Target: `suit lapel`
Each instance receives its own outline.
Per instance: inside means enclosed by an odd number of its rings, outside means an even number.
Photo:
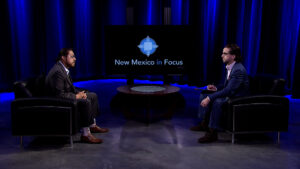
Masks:
[[[66,77],[68,83],[72,86],[73,86],[73,84],[69,76],[64,68],[61,64],[62,63],[57,63],[59,66],[61,70],[64,74]]]
[[[68,82],[73,85],[73,82],[70,76],[71,75],[67,75]]]
[[[226,74],[224,86],[226,86],[227,85],[229,80],[230,80],[234,70],[238,63],[235,63],[232,68],[228,79],[227,80],[227,76],[228,72],[226,68]]]
[[[236,67],[239,63],[235,63],[232,68],[229,76],[229,80],[230,80],[233,73]]]

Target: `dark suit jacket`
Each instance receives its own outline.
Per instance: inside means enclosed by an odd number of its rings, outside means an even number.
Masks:
[[[227,97],[232,98],[237,97],[244,96],[248,95],[249,91],[249,82],[247,72],[244,66],[240,63],[235,63],[233,67],[229,76],[229,80],[225,79],[225,82],[223,88],[219,89],[218,87],[218,91],[210,95],[209,96],[210,100],[212,101],[216,99],[217,98],[222,98]]]
[[[78,90],[74,87],[72,82],[68,75],[67,74],[66,70],[64,68],[61,63],[57,62],[51,69],[48,74],[46,78],[46,87],[48,95],[54,96],[62,98],[76,99],[76,95],[78,92]]]

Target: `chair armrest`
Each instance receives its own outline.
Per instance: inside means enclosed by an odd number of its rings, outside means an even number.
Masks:
[[[30,98],[20,98],[16,99],[13,101],[11,106],[13,107],[34,106],[54,106],[71,107],[76,107],[77,105],[77,101],[72,99],[59,98],[51,97],[32,97]]]
[[[229,106],[237,105],[241,104],[245,104],[262,103],[267,103],[278,104],[289,105],[289,101],[288,98],[282,96],[270,95],[254,95],[252,96],[248,96],[242,97],[231,99],[228,102]]]

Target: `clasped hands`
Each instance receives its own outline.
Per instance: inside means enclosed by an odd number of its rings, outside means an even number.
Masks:
[[[82,92],[78,92],[76,95],[76,99],[86,99],[87,97],[86,93],[84,92],[86,91],[80,91]]]
[[[209,103],[210,102],[210,98],[208,97],[207,97],[203,99],[200,104],[202,107],[206,107]],[[217,90],[216,86],[212,85],[207,85],[207,90],[212,91],[217,91]]]

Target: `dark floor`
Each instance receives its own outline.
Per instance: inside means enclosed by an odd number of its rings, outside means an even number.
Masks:
[[[198,91],[194,91],[193,87],[181,86],[181,93],[185,99],[186,103],[184,108],[179,108],[174,116],[171,120],[162,120],[152,123],[148,126],[144,123],[132,120],[126,120],[121,113],[110,107],[110,102],[117,93],[116,88],[121,85],[125,85],[125,81],[121,80],[100,80],[98,81],[92,81],[76,83],[77,86],[86,88],[97,93],[99,97],[102,115],[97,118],[97,121],[101,126],[110,128],[110,133],[96,135],[104,140],[104,144],[96,145],[84,144],[79,142],[80,133],[73,137],[75,142],[73,149],[69,147],[68,138],[37,138],[28,136],[24,138],[24,147],[20,149],[19,142],[19,138],[11,136],[10,125],[10,105],[11,99],[3,100],[0,104],[1,108],[0,115],[0,169],[39,169],[50,168],[61,169],[85,169],[89,168],[98,169],[168,169],[185,169],[204,168],[209,169],[228,168],[232,169],[239,168],[245,169],[249,168],[264,169],[300,169],[300,128],[298,116],[299,112],[297,100],[292,100],[293,104],[291,107],[296,109],[290,115],[290,122],[289,131],[281,134],[281,141],[278,145],[276,133],[272,133],[256,135],[242,135],[236,139],[236,144],[231,144],[231,136],[227,133],[220,133],[219,141],[211,144],[201,144],[197,143],[197,139],[205,133],[201,132],[190,132],[188,128],[197,122],[196,116],[199,95]],[[141,83],[148,83],[144,81],[138,81]]]

